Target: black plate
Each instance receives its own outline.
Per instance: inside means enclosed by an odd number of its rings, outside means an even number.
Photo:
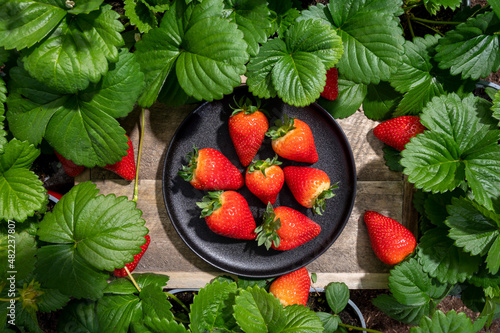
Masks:
[[[310,263],[330,247],[341,233],[350,215],[354,201],[356,189],[356,174],[354,160],[350,146],[341,128],[328,112],[315,103],[305,107],[295,107],[285,104],[276,98],[263,101],[263,106],[270,114],[270,125],[284,114],[305,121],[311,128],[320,160],[314,164],[294,162],[280,158],[282,168],[289,165],[310,166],[321,169],[328,174],[332,183],[339,182],[339,189],[335,190],[336,196],[326,201],[326,211],[321,215],[314,215],[311,210],[301,206],[296,202],[285,183],[274,206],[284,205],[293,208],[303,213],[321,226],[321,233],[308,243],[288,251],[266,250],[264,246],[258,247],[256,241],[237,240],[217,235],[208,229],[204,219],[200,218],[200,210],[196,205],[207,192],[198,190],[177,175],[182,165],[187,163],[186,154],[192,151],[194,145],[200,149],[208,147],[220,150],[241,172],[245,171],[237,156],[228,132],[228,119],[232,111],[230,106],[234,105],[233,94],[237,101],[244,94],[250,95],[245,88],[239,88],[231,95],[226,96],[223,100],[204,103],[186,117],[177,130],[168,148],[163,171],[163,193],[168,214],[174,227],[187,246],[205,261],[223,271],[245,277],[265,278],[279,276],[300,268]],[[265,205],[246,188],[237,190],[246,198],[257,224],[261,223]],[[270,139],[266,137],[256,158],[263,159],[274,156]]]

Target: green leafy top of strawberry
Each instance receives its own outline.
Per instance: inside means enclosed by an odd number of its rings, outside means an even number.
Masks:
[[[263,109],[261,109],[261,103],[260,99],[256,98],[256,105],[254,105],[249,97],[244,96],[238,101],[236,101],[234,96],[234,100],[236,107],[230,107],[233,109],[233,113],[230,115],[232,116],[236,115],[238,113],[243,112],[247,115],[250,115],[258,111],[262,112],[263,113],[267,116],[269,117],[269,114]]]
[[[281,227],[281,221],[279,218],[275,219],[275,214],[273,210],[273,207],[269,202],[263,215],[263,223],[255,229],[255,233],[257,233],[257,238],[258,246],[264,245],[268,251],[274,243],[274,247],[279,247],[280,242],[280,238],[277,232]]]
[[[279,119],[274,122],[275,126],[271,127],[267,133],[266,132],[266,136],[270,137],[272,139],[277,139],[284,136],[290,131],[296,128],[295,126],[294,128],[294,118],[290,118],[289,116],[285,114],[283,118],[283,120]]]
[[[280,165],[283,163],[280,161],[278,161],[278,156],[276,155],[271,159],[272,158],[268,158],[265,160],[261,160],[255,161],[248,167],[247,172],[250,173],[261,171],[264,176],[266,177],[266,172],[265,174],[266,169],[274,165]]]
[[[197,161],[199,154],[197,147],[193,145],[193,151],[187,154],[186,157],[187,157],[189,161],[187,165],[183,165],[181,170],[178,173],[178,175],[188,182],[192,180],[194,175],[194,170],[196,169],[197,165]]]
[[[333,193],[333,189],[338,189],[338,183],[334,183],[336,184],[331,185],[328,189],[321,192],[314,202],[312,209],[313,209],[313,212],[319,215],[323,215],[322,214],[325,210],[325,204],[326,200],[335,196],[337,194]]]
[[[211,214],[222,206],[220,199],[221,194],[225,191],[221,190],[218,190],[220,191],[212,191],[202,198],[202,201],[196,203],[198,207],[202,209],[200,217],[203,218],[207,216],[210,216]]]

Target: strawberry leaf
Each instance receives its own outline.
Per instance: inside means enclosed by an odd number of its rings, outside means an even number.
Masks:
[[[435,311],[431,317],[424,316],[420,321],[418,327],[412,327],[410,330],[411,333],[431,333],[438,332],[442,333],[467,332],[478,332],[476,325],[473,325],[470,318],[463,312],[457,314],[454,310],[449,311],[445,314],[440,310]],[[483,327],[486,318],[482,318],[478,321],[482,323],[479,328]]]
[[[7,134],[4,123],[5,119],[4,113],[5,115],[5,108],[4,103],[6,102],[7,98],[6,99],[7,90],[5,84],[5,83],[1,77],[0,79],[0,154],[4,153],[4,148],[7,143],[6,134],[7,136]]]
[[[395,16],[401,14],[401,1],[395,0],[380,2],[371,0],[361,1],[345,0],[341,1],[331,1],[327,6],[320,4],[312,6],[305,10],[299,20],[306,20],[312,18],[320,19],[338,31],[344,45],[346,57],[342,57],[336,66],[346,78],[357,83],[377,83],[381,80],[387,80],[401,62],[404,41],[399,23]]]
[[[98,11],[74,16],[69,20],[62,21],[57,28],[40,43],[26,51],[22,59],[26,70],[39,81],[52,88],[63,93],[75,93],[88,87],[90,82],[97,83],[108,70],[108,62],[118,62],[119,51],[118,47],[122,46],[124,42],[119,32],[124,28],[118,20],[119,15],[108,5],[102,7]]]
[[[463,79],[470,78],[476,80],[482,77],[486,77],[492,72],[497,72],[500,68],[500,35],[497,34],[500,29],[500,18],[492,12],[489,12],[470,19],[459,25],[454,29],[446,33],[445,37],[441,38],[436,49],[438,51],[434,59],[439,62],[439,68],[449,68],[452,75],[461,74]]]
[[[129,327],[132,321],[136,321],[137,319],[142,317],[141,301],[140,298],[134,295],[114,295],[110,296],[103,296],[98,302],[96,310],[101,332],[114,332],[125,333],[129,331]]]
[[[140,289],[141,289],[148,285],[152,285],[161,288],[165,287],[169,278],[168,276],[164,275],[160,275],[152,273],[144,273],[140,274],[134,273],[133,276],[136,282]],[[137,289],[131,280],[119,278],[114,280],[110,282],[104,291],[104,293],[111,294],[132,294],[137,293]]]
[[[42,312],[50,312],[62,309],[70,301],[70,297],[61,293],[58,289],[47,289],[43,288],[42,291],[43,293],[37,297],[37,302],[38,310]]]
[[[329,283],[325,289],[325,293],[326,299],[330,308],[335,314],[339,314],[347,305],[350,297],[349,289],[345,283],[335,282],[331,282],[333,283]]]
[[[84,332],[87,333],[100,333],[96,310],[96,302],[84,299],[85,300],[75,300],[69,303],[62,311],[58,321],[58,326],[59,332],[64,333]]]
[[[334,118],[338,119],[347,118],[356,112],[361,106],[367,94],[368,89],[367,85],[353,82],[354,81],[346,80],[339,72],[338,85],[339,94],[336,100],[332,101],[320,97],[316,102],[330,113]]]
[[[186,94],[198,100],[205,100],[209,101],[222,98],[224,94],[228,94],[241,83],[240,75],[245,73],[245,64],[248,60],[247,44],[243,38],[243,33],[238,29],[237,25],[220,16],[223,4],[221,0],[214,0],[204,1],[202,5],[194,1],[187,5],[184,0],[177,0],[165,14],[159,27],[150,31],[136,46],[136,54],[142,70],[146,76],[146,90],[139,100],[140,105],[146,107],[152,105],[157,98],[169,74],[174,71],[179,84]]]
[[[446,221],[446,225],[450,227],[449,237],[455,241],[455,245],[461,248],[472,255],[486,256],[487,267],[492,274],[496,274],[500,267],[500,260],[498,253],[500,242],[500,214],[488,210],[474,202],[464,198],[454,198],[451,205],[447,207],[450,215]]]
[[[372,303],[382,311],[392,318],[405,323],[412,325],[417,325],[421,318],[430,312],[430,307],[429,302],[419,306],[411,305],[407,305],[399,303],[392,295],[381,294],[372,300]]]
[[[499,121],[500,121],[500,90],[498,90],[494,97],[492,109],[493,113],[493,117]]]
[[[12,79],[12,88],[9,95],[7,118],[9,122],[9,127],[16,137],[38,145],[44,137],[54,149],[66,158],[79,165],[90,167],[112,164],[120,160],[126,153],[128,146],[124,130],[115,118],[124,117],[133,109],[136,99],[143,88],[143,75],[140,71],[133,54],[123,51],[118,62],[112,65],[110,70],[99,83],[90,85],[87,89],[76,94],[61,94],[49,88],[32,78],[20,67],[13,68],[10,72]],[[73,144],[78,141],[78,145]]]
[[[13,139],[5,146],[4,153],[0,155],[0,218],[7,220],[15,220],[18,222],[24,222],[28,216],[32,216],[37,210],[41,210],[48,202],[48,197],[42,183],[36,174],[29,170],[33,161],[39,156],[40,151],[27,142]]]
[[[236,326],[235,320],[232,315],[233,313],[232,307],[233,307],[237,289],[236,283],[214,281],[203,288],[199,292],[194,298],[191,307],[191,311],[190,315],[191,323],[190,327],[193,333],[198,333],[210,331],[229,331]]]
[[[442,9],[443,8],[449,8],[453,10],[461,6],[463,2],[460,0],[424,0],[424,4],[426,8],[431,15],[436,15],[438,11]]]
[[[377,85],[372,84],[368,85],[367,93],[365,98],[363,101],[363,111],[368,118],[374,120],[383,120],[391,118],[393,112],[395,111],[398,104],[401,100],[401,95],[397,92],[386,82],[381,82]]]
[[[143,332],[158,332],[181,333],[187,333],[191,332],[186,329],[183,325],[174,320],[170,320],[170,321],[165,318],[158,318],[146,317],[144,320],[144,329],[148,330]],[[139,332],[141,330],[133,330]]]
[[[300,14],[298,7],[301,5],[298,5],[291,0],[276,0],[268,3],[268,7],[270,11],[269,19],[271,23],[271,27],[268,34],[270,36],[276,34],[281,38],[283,38],[286,31],[295,21]]]
[[[155,13],[162,13],[168,9],[170,5],[170,1],[158,1],[161,3],[156,6],[151,6],[147,1],[139,0],[138,1],[132,0],[125,0],[124,3],[125,15],[130,19],[130,23],[136,26],[138,30],[142,33],[146,33],[152,29],[158,27],[158,20]]]
[[[393,171],[399,172],[403,172],[404,169],[400,163],[401,158],[402,158],[399,150],[388,145],[384,144],[383,150],[385,163],[388,168]]]

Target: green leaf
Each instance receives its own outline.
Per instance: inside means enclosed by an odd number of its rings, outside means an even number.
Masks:
[[[344,0],[342,1],[332,1],[326,6],[319,4],[303,11],[300,20],[306,20],[312,18],[318,18],[331,25],[335,30],[339,31],[344,47],[344,53],[350,56],[342,57],[337,66],[340,72],[348,79],[357,83],[378,83],[382,80],[387,80],[401,62],[404,41],[399,23],[395,16],[401,13],[401,1],[396,0],[380,2],[367,0],[363,1]]]
[[[75,252],[97,269],[102,270],[112,271],[125,263],[134,261],[132,256],[142,251],[140,247],[145,241],[143,236],[147,234],[147,229],[144,225],[145,221],[141,219],[142,212],[136,208],[136,204],[123,196],[118,198],[113,194],[106,196],[102,195],[96,196],[98,192],[95,185],[90,182],[85,182],[73,187],[54,207],[53,211],[46,214],[39,227],[38,234],[41,240],[52,243],[68,243],[73,246]]]
[[[482,262],[480,257],[470,255],[454,245],[453,240],[448,237],[448,228],[439,227],[427,230],[421,238],[418,249],[418,255],[422,264],[424,271],[442,283],[448,283],[452,284],[461,283],[470,278],[478,269]]]
[[[5,172],[11,169],[29,169],[34,161],[40,155],[40,151],[31,144],[27,142],[18,140],[13,138],[6,147],[4,154],[0,155],[0,172]]]
[[[12,271],[16,270],[16,280],[21,281],[25,279],[30,276],[33,271],[36,262],[37,246],[36,241],[34,236],[31,235],[26,231],[15,234],[15,243],[14,243],[16,251],[15,252],[15,269],[8,269]],[[7,260],[1,262],[7,262]]]
[[[163,18],[159,28],[151,30],[136,46],[136,54],[142,70],[146,76],[146,90],[139,100],[140,105],[146,107],[151,105],[156,100],[161,89],[171,71],[175,71],[179,83],[186,94],[200,100],[208,100],[221,99],[223,95],[231,93],[233,88],[241,84],[241,76],[245,71],[244,64],[248,61],[247,44],[243,38],[243,34],[234,23],[220,17],[222,1],[218,0],[205,1],[202,5],[192,1],[188,6],[183,0],[177,0]]]
[[[330,313],[322,312],[316,312],[316,313],[320,319],[323,324],[324,329],[324,333],[332,333],[336,332],[338,328],[338,324],[342,322],[339,316],[338,315],[334,315]]]
[[[439,63],[439,68],[449,68],[452,74],[461,74],[462,78],[471,78],[476,80],[482,77],[486,77],[493,72],[497,72],[500,68],[500,36],[498,32],[500,29],[500,19],[495,13],[489,12],[470,19],[466,22],[459,25],[454,29],[446,33],[445,37],[440,39],[435,58]]]
[[[174,320],[169,321],[164,318],[155,318],[147,317],[144,321],[145,325],[153,332],[158,332],[181,333],[185,333],[189,332],[182,324],[178,323]]]
[[[376,298],[372,299],[372,303],[378,308],[386,314],[392,318],[405,323],[412,325],[417,325],[421,318],[425,316],[430,313],[430,307],[429,302],[419,306],[401,304],[391,295],[380,294]]]
[[[6,137],[7,133],[5,129],[5,123],[4,125],[5,118],[4,113],[5,115],[5,108],[4,103],[5,103],[7,99],[6,94],[7,94],[7,90],[5,84],[5,83],[1,77],[0,79],[0,153],[1,155],[4,151],[5,145],[7,144],[7,140]]]
[[[269,2],[268,5],[270,12],[269,21],[270,19],[271,25],[268,35],[274,35],[276,32],[279,38],[283,38],[287,29],[294,23],[297,17],[299,17],[300,13],[299,9],[301,5],[291,0],[274,0],[276,1]]]
[[[350,295],[349,289],[345,283],[332,282],[327,285],[325,291],[325,295],[329,306],[335,314],[339,313],[345,308],[348,303]]]
[[[402,97],[399,93],[394,90],[387,82],[381,82],[377,85],[370,84],[368,87],[366,96],[363,102],[363,111],[368,118],[374,120],[384,120],[390,118],[392,114],[395,110]]]
[[[92,84],[84,91],[74,94],[61,94],[49,88],[32,78],[20,67],[13,68],[10,72],[13,80],[12,88],[8,100],[8,107],[7,118],[9,122],[9,127],[17,138],[23,139],[38,145],[44,137],[52,147],[62,155],[78,165],[83,165],[88,167],[103,166],[117,162],[125,155],[128,148],[125,131],[115,118],[123,117],[133,110],[135,102],[143,87],[143,76],[133,54],[122,51],[118,63],[112,65],[110,70],[97,85]],[[78,141],[78,145],[73,144]]]
[[[130,0],[125,0],[124,3],[125,15],[130,19],[130,23],[136,26],[138,30],[142,33],[147,33],[152,29],[158,27],[158,21],[154,12],[150,8],[146,2],[139,0],[140,1]]]
[[[339,72],[338,85],[339,94],[336,100],[330,101],[324,98],[318,98],[317,103],[328,111],[334,118],[338,119],[347,118],[356,112],[361,106],[367,94],[367,86],[363,84],[360,84],[344,79]]]
[[[438,11],[442,9],[443,8],[447,9],[448,8],[454,10],[461,6],[463,1],[459,0],[424,0],[424,4],[426,8],[431,15],[436,15]]]
[[[190,327],[193,333],[221,330],[229,330],[236,326],[235,321],[232,315],[233,311],[234,300],[236,295],[237,287],[235,282],[232,283],[215,281],[202,288],[194,298],[191,306],[190,319]]]
[[[62,293],[57,289],[47,289],[43,288],[42,291],[43,292],[37,299],[37,304],[39,311],[44,312],[51,312],[62,309],[70,301],[70,297]]]
[[[267,40],[267,32],[271,27],[269,19],[270,12],[267,6],[267,2],[263,0],[226,0],[225,2],[230,12],[228,16],[230,20],[238,25],[238,29],[242,31],[244,35],[244,39],[248,45],[247,51],[251,56],[255,56],[259,51],[259,46]]]
[[[463,312],[457,314],[454,310],[448,311],[445,315],[441,310],[437,310],[432,316],[431,318],[427,317],[422,317],[418,327],[413,327],[410,329],[410,333],[468,333],[478,332],[474,329],[470,318]]]
[[[500,1],[498,0],[488,0],[488,3],[491,7],[495,13],[498,18],[500,18]]]
[[[125,43],[119,32],[124,28],[118,20],[119,15],[107,5],[98,10],[87,14],[81,14],[64,21],[42,42],[26,51],[22,59],[26,70],[39,81],[48,86],[63,93],[76,93],[87,88],[90,82],[97,83],[108,70],[108,62],[118,62],[119,48]]]
[[[500,214],[488,210],[474,202],[464,198],[456,198],[452,200],[452,205],[447,207],[450,215],[446,221],[446,225],[450,227],[449,237],[455,241],[455,245],[461,248],[473,255],[487,256],[487,266],[492,274],[496,274],[500,267],[500,261],[498,249],[500,236]]]
[[[434,194],[430,194],[426,197],[423,205],[424,209],[424,214],[435,226],[443,226],[446,219],[449,215],[446,210],[446,206],[450,205],[453,198],[465,195],[465,192],[459,188],[451,192],[439,193]]]
[[[140,299],[134,295],[113,295],[111,296],[104,296],[98,301],[96,310],[100,328],[102,332],[111,332],[124,333],[128,332],[130,324],[133,318],[141,316],[142,314]]]
[[[63,310],[59,318],[58,325],[58,332],[63,333],[97,333],[101,332],[99,329],[99,324],[96,311],[96,302],[88,300],[74,300],[67,305]]]
[[[166,286],[169,279],[169,277],[165,275],[161,275],[153,273],[134,273],[133,276],[137,284],[141,289],[149,285],[156,286],[154,287],[162,288]],[[118,278],[110,282],[107,287],[104,291],[104,293],[119,294],[132,294],[137,293],[137,289],[131,280]]]
[[[398,172],[403,172],[404,168],[403,167],[400,163],[402,157],[399,150],[385,144],[383,148],[384,155],[385,165],[389,167],[390,170]]]
[[[4,46],[7,49],[16,49],[20,50],[33,45],[49,34],[66,15],[66,10],[61,7],[62,3],[58,3],[51,1],[34,1],[16,0],[14,1],[3,1],[0,5],[0,46]]]
[[[161,318],[170,321],[174,319],[174,315],[171,310],[172,306],[162,288],[154,285],[145,285],[141,290],[139,297],[141,298],[141,302],[144,315],[153,318]]]

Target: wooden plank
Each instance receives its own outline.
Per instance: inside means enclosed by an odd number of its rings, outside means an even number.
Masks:
[[[390,267],[380,262],[373,254],[362,216],[366,210],[374,210],[398,220],[411,229],[415,229],[414,215],[407,212],[411,205],[411,189],[405,183],[401,173],[390,171],[385,165],[382,152],[382,143],[373,136],[372,130],[378,123],[367,119],[360,110],[352,116],[337,121],[343,130],[351,145],[356,164],[357,174],[357,195],[351,216],[342,233],[331,247],[315,261],[307,266],[309,271],[317,273],[318,281],[315,286],[321,288],[331,281],[346,282],[350,288],[386,288],[388,272]],[[136,206],[141,209],[152,239],[150,246],[138,266],[136,272],[153,272],[170,275],[169,288],[201,288],[214,277],[222,273],[193,253],[178,236],[169,219],[164,205],[161,179],[164,159],[170,141],[180,123],[195,106],[185,106],[181,108],[167,108],[159,104],[146,111],[145,131],[138,186],[140,195]],[[77,178],[76,182],[90,180],[95,183],[103,194],[114,193],[118,196],[126,196],[132,199],[134,183],[125,181],[107,170],[96,168],[86,172]],[[120,121],[134,143],[136,157],[139,138],[139,109]]]

